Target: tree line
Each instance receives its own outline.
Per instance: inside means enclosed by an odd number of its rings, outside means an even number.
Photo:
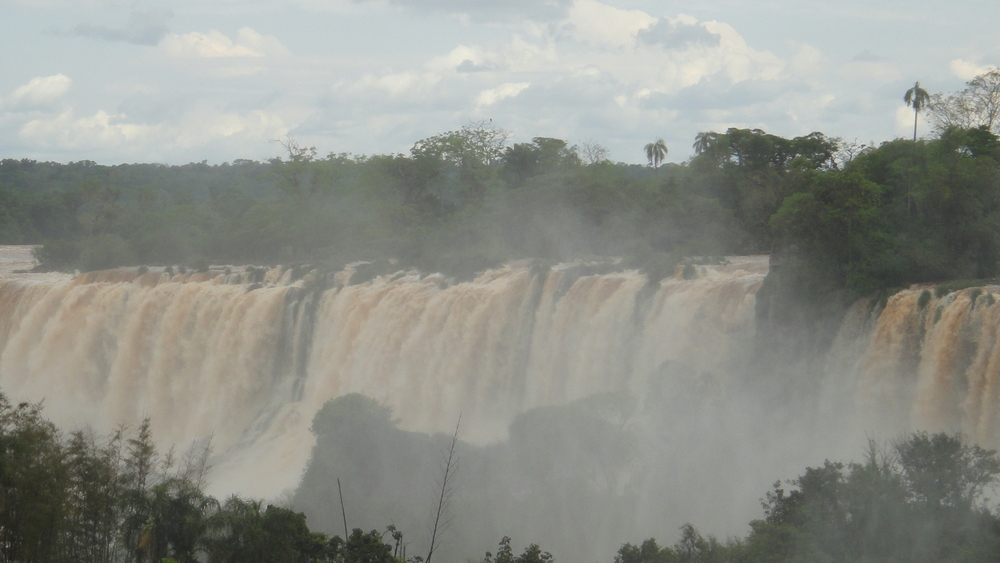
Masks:
[[[667,148],[660,140],[644,147],[650,166],[609,162],[601,145],[574,146],[561,139],[536,137],[527,142],[511,142],[511,133],[489,123],[477,123],[417,141],[407,154],[319,156],[317,150],[287,138],[280,141],[281,155],[264,162],[242,160],[216,165],[194,163],[182,166],[147,164],[100,165],[87,161],[64,164],[7,159],[0,162],[0,244],[45,243],[37,254],[44,269],[87,270],[140,264],[313,263],[336,268],[356,260],[394,259],[404,266],[465,276],[508,260],[527,257],[556,261],[597,255],[625,257],[625,266],[643,267],[652,273],[670,270],[684,256],[765,253],[799,256],[815,282],[857,295],[914,282],[994,276],[1000,254],[997,191],[1000,72],[994,70],[970,81],[966,91],[931,96],[917,84],[906,93],[915,110],[930,110],[935,136],[921,140],[895,140],[872,146],[815,133],[789,140],[754,128],[700,133],[693,142],[694,156],[682,164],[662,164]]]

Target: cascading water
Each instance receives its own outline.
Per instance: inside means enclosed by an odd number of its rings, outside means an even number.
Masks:
[[[713,533],[743,533],[746,521],[760,515],[757,500],[774,480],[800,474],[803,466],[860,456],[866,436],[882,439],[916,429],[962,431],[990,448],[999,442],[1000,310],[990,287],[934,296],[934,289],[913,288],[894,295],[883,305],[862,299],[848,311],[830,354],[816,364],[817,397],[763,396],[744,380],[763,364],[747,365],[754,352],[756,294],[768,270],[767,257],[732,257],[725,265],[705,266],[651,284],[637,271],[617,271],[607,264],[576,263],[545,267],[529,262],[507,264],[461,284],[436,275],[402,272],[351,284],[351,269],[332,275],[281,268],[171,274],[161,268],[115,270],[78,275],[14,273],[30,263],[24,249],[0,248],[0,388],[14,400],[45,400],[46,414],[66,429],[89,425],[102,432],[149,417],[158,443],[181,448],[210,436],[215,450],[209,493],[272,497],[297,486],[316,439],[309,430],[313,417],[329,399],[357,391],[391,407],[402,428],[430,433],[451,430],[461,414],[463,439],[482,445],[503,441],[514,417],[536,407],[560,405],[609,391],[638,399],[637,409],[624,415],[622,427],[642,448],[606,486],[618,496],[605,504],[624,524],[590,533],[590,544],[574,536],[572,517],[543,539],[564,553],[611,553],[623,542],[672,533],[686,521]],[[526,535],[536,520],[493,515]],[[377,516],[372,526],[392,520],[389,514]]]
[[[882,311],[871,318],[867,351],[861,363],[858,402],[874,423],[904,431],[916,428],[932,431],[959,431],[986,447],[997,447],[1000,443],[1000,310],[993,293],[1000,289],[993,286],[960,290],[941,295],[932,288],[915,287],[890,296]]]
[[[344,284],[348,272],[325,278],[312,273],[292,282],[292,272],[274,268],[258,283],[248,271],[169,274],[160,269],[122,269],[74,276],[7,273],[0,282],[0,387],[15,400],[45,400],[47,415],[67,428],[88,424],[102,431],[149,416],[158,442],[182,447],[211,435],[216,457],[210,492],[272,496],[296,485],[314,442],[308,426],[325,401],[350,392],[360,392],[391,405],[403,428],[431,432],[451,429],[461,412],[463,438],[480,444],[502,439],[514,415],[537,406],[554,405],[606,391],[627,391],[640,396],[654,387],[662,393],[664,365],[685,365],[695,373],[728,374],[749,353],[753,332],[754,295],[767,271],[766,257],[740,257],[723,266],[701,266],[698,279],[670,278],[652,286],[636,271],[593,273],[587,264],[564,264],[546,269],[519,262],[486,272],[471,282],[453,283],[441,276],[400,273],[357,284]]]

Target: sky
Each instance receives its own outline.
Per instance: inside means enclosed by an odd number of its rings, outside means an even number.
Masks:
[[[916,80],[931,93],[962,90],[966,81],[1000,63],[1000,29],[993,20],[994,3],[976,0],[953,4],[915,0],[842,0],[836,3],[793,0],[321,0],[0,0],[0,157],[61,162],[92,160],[102,164],[139,162],[215,164],[240,159],[264,160],[282,154],[279,138],[315,147],[320,155],[406,153],[416,141],[483,120],[512,134],[509,142],[529,142],[534,137],[558,137],[576,146],[591,142],[607,148],[611,160],[645,164],[644,144],[664,138],[671,163],[688,160],[696,133],[744,126],[791,138],[815,131],[868,144],[912,135],[913,113],[901,99]]]

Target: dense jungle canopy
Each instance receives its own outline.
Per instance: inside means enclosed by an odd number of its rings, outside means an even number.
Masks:
[[[823,281],[856,294],[915,282],[995,276],[1000,253],[998,180],[1000,144],[989,128],[947,128],[937,138],[917,141],[894,140],[872,148],[816,134],[787,140],[755,129],[699,134],[691,160],[656,168],[607,162],[590,146],[586,152],[559,139],[543,138],[507,145],[505,132],[479,123],[417,142],[409,155],[317,155],[287,139],[287,154],[267,162],[195,163],[182,166],[147,164],[99,165],[87,161],[65,164],[8,159],[0,161],[0,244],[44,243],[38,254],[44,268],[93,270],[124,265],[175,264],[198,268],[213,263],[309,263],[338,268],[352,261],[392,259],[401,266],[464,275],[520,257],[554,261],[593,256],[615,256],[656,273],[672,267],[683,257],[772,252],[802,257]]]

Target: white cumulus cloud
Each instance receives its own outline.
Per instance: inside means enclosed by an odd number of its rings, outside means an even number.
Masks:
[[[146,160],[181,155],[195,155],[219,143],[244,147],[248,153],[255,152],[255,147],[266,146],[268,141],[288,134],[290,127],[283,117],[275,113],[257,109],[240,112],[222,111],[209,105],[197,105],[186,110],[180,118],[174,121],[143,122],[132,119],[128,115],[101,110],[83,116],[70,108],[56,115],[41,116],[26,122],[18,130],[17,135],[26,145],[39,149],[124,159],[136,155],[146,155]]]
[[[565,31],[578,40],[595,44],[604,44],[622,47],[632,45],[639,31],[651,26],[658,20],[648,14],[639,10],[624,10],[593,0],[575,0],[569,11],[567,20],[563,27]]]
[[[515,97],[531,85],[527,82],[522,82],[518,83],[505,83],[495,88],[481,91],[476,100],[476,105],[480,107],[492,105],[497,102],[506,98]]]
[[[953,59],[949,65],[949,69],[955,76],[965,80],[970,80],[976,76],[994,69],[995,68],[987,65],[981,65],[961,59]]]
[[[3,106],[15,110],[31,110],[51,108],[65,97],[73,81],[63,73],[49,76],[34,78],[27,83],[15,89],[10,96],[3,99]]]
[[[287,50],[276,37],[263,35],[251,28],[245,27],[239,30],[235,41],[219,31],[213,29],[206,33],[194,32],[181,35],[175,34],[167,34],[159,45],[171,56],[185,58],[260,57],[288,54]]]
[[[54,117],[34,119],[25,124],[20,131],[21,137],[36,145],[69,149],[89,148],[96,145],[107,146],[115,146],[140,141],[149,134],[151,127],[122,121],[122,116],[113,115],[103,110],[98,111],[92,115],[77,117],[72,110],[67,110]]]

